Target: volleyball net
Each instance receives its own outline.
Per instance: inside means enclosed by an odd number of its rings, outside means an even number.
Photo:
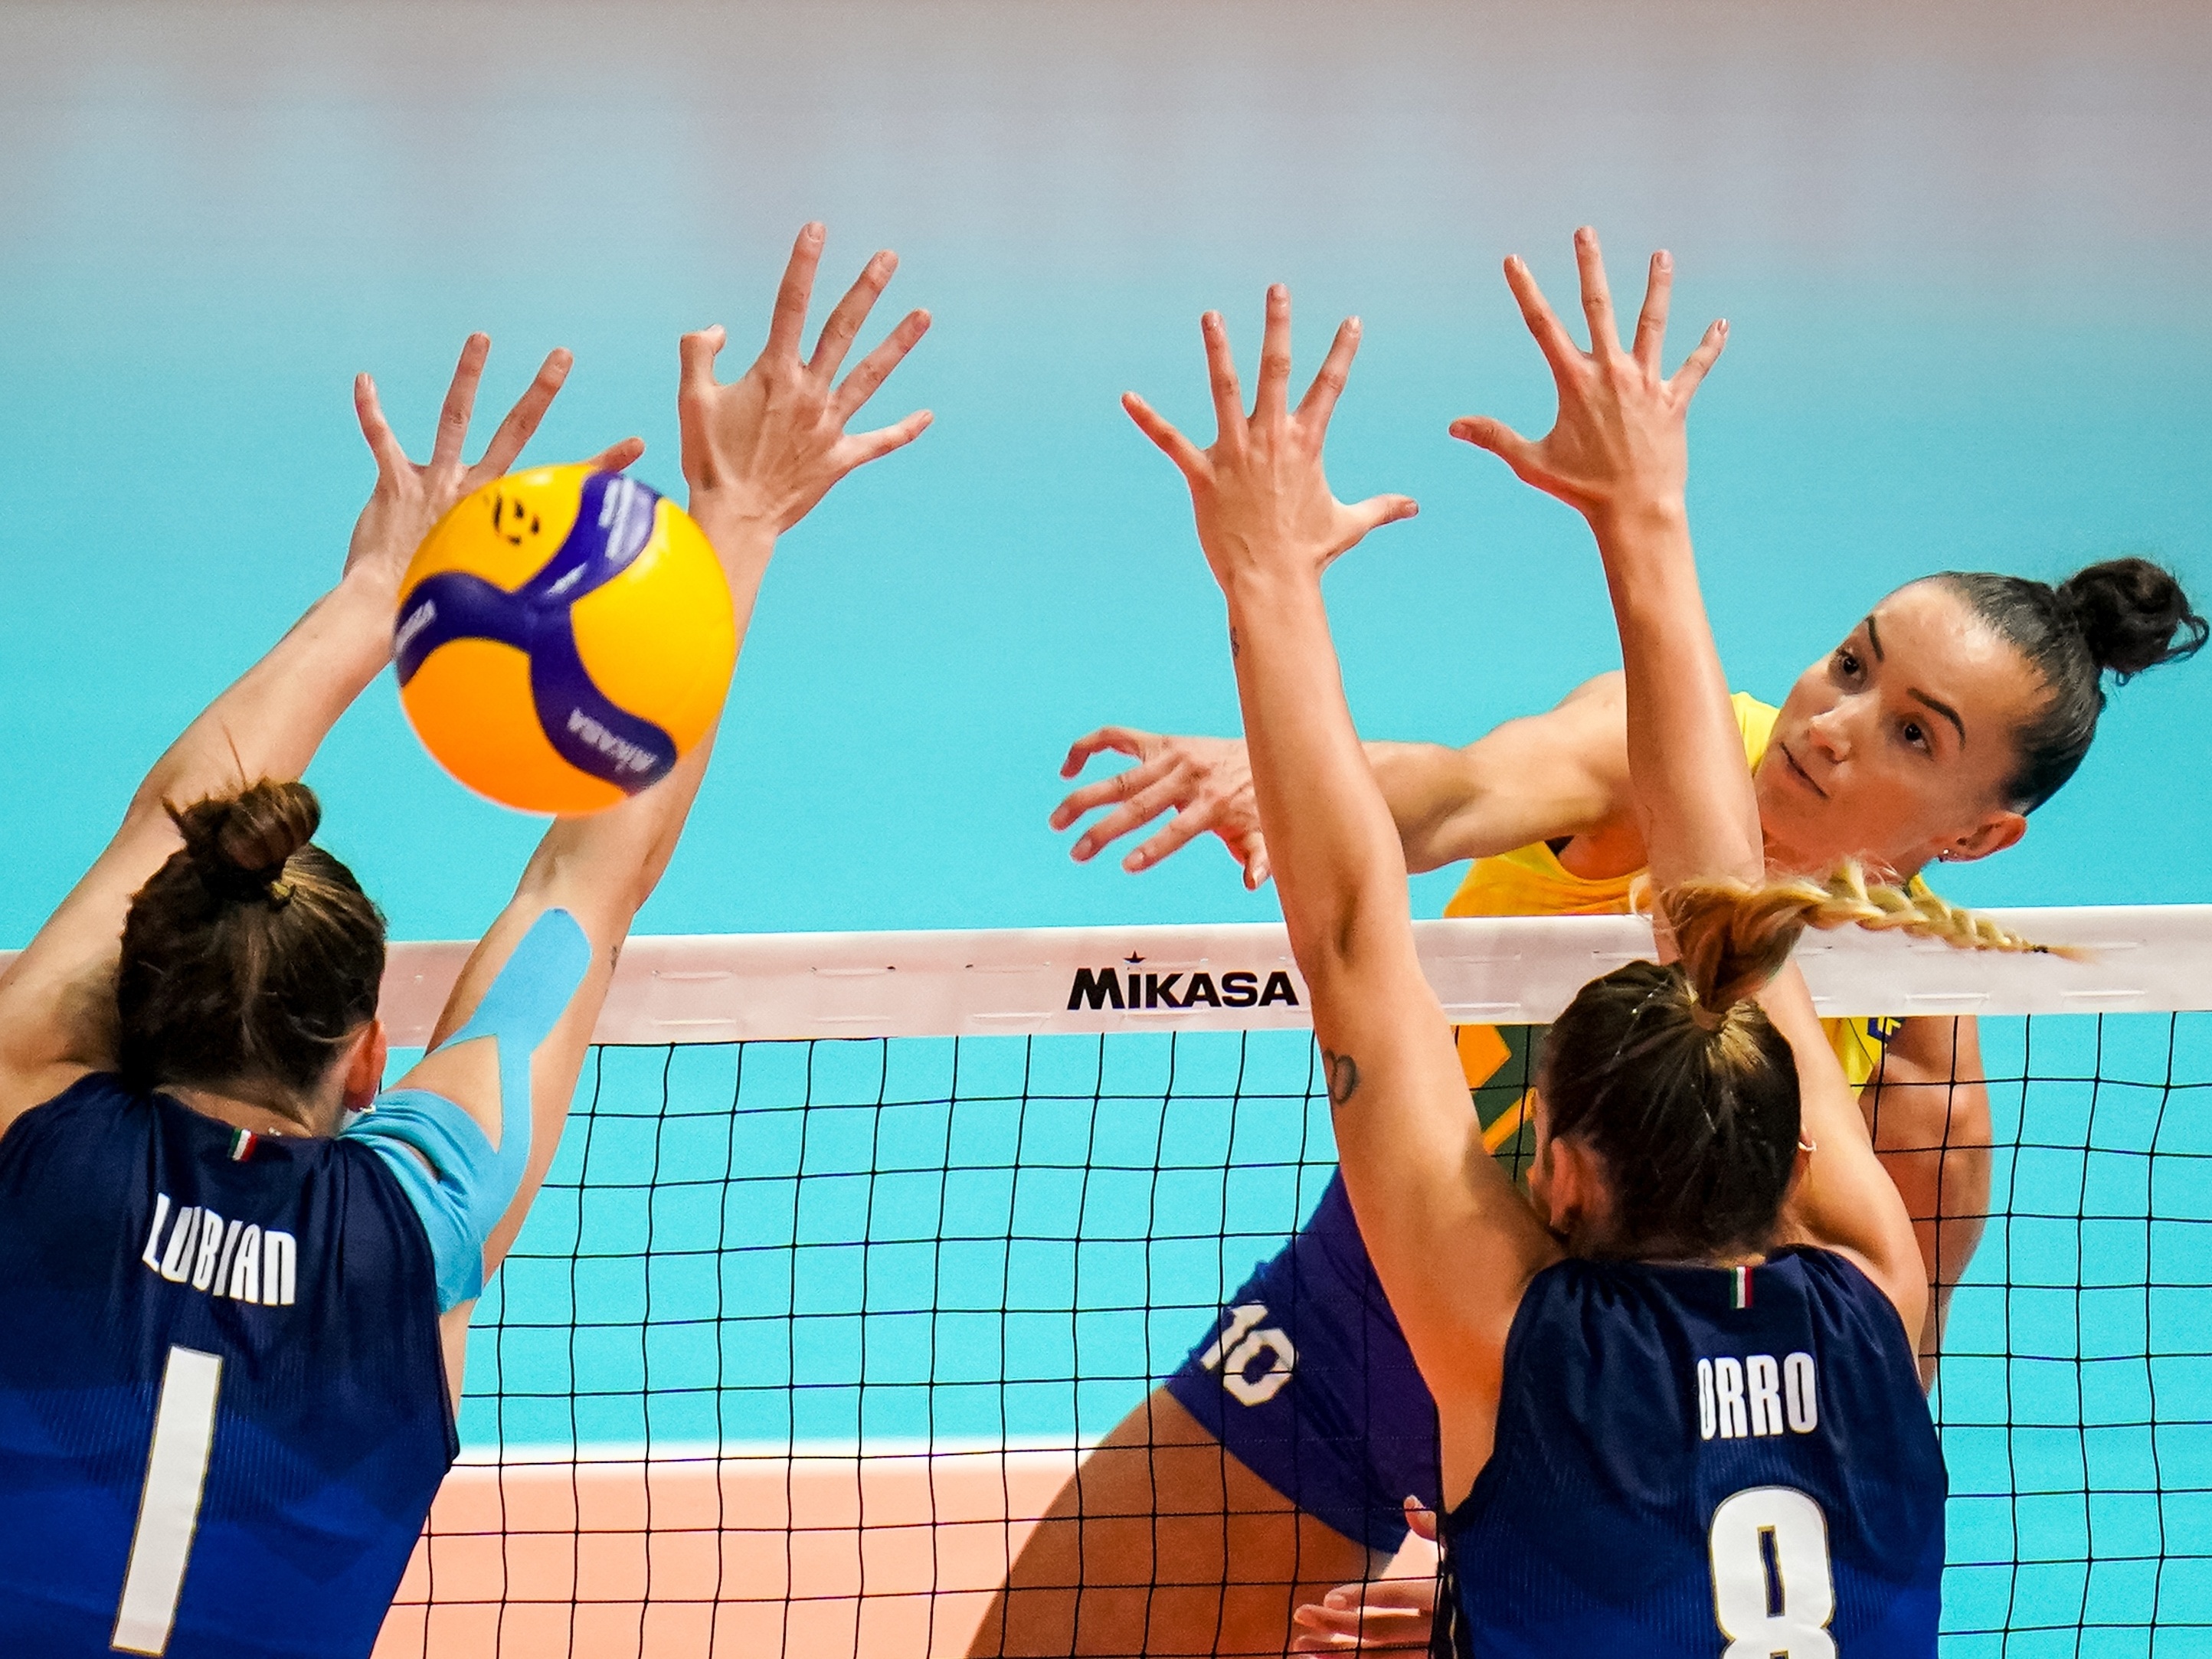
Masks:
[[[626,951],[550,1179],[474,1321],[460,1426],[464,1446],[386,1626],[379,1659],[494,1654],[963,1654],[1012,1562],[1082,1455],[1200,1345],[1248,1390],[1268,1390],[1296,1358],[1237,1326],[1231,1298],[1300,1226],[1334,1174],[1334,1142],[1302,986],[1277,926],[635,939]],[[1925,1015],[1978,1018],[1992,1125],[1988,1231],[1957,1285],[1934,1403],[1951,1475],[1946,1654],[2133,1654],[2212,1649],[2212,907],[1996,912],[2033,938],[2086,947],[2085,958],[1975,957],[1894,937],[1813,935],[1799,953],[1824,1014],[1869,1024]],[[1587,979],[1651,950],[1648,927],[1633,917],[1419,922],[1423,962],[1450,1018],[1504,1033],[1483,1115],[1506,1156],[1531,1052],[1518,1030],[1549,1021]],[[395,1046],[422,1042],[465,946],[398,948],[384,1004]]]

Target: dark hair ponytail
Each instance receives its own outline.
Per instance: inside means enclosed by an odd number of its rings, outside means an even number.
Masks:
[[[2019,761],[2006,791],[2020,811],[2033,811],[2069,779],[2087,752],[2106,699],[2100,677],[2109,672],[2119,684],[2151,667],[2192,655],[2206,642],[2208,629],[2173,574],[2146,558],[2127,557],[2091,565],[2057,586],[1995,573],[1945,572],[1935,578],[1960,592],[1981,621],[2020,651],[2042,678],[2050,693],[2045,706],[2015,734]]]
[[[301,1092],[318,1083],[343,1042],[374,1013],[385,959],[385,921],[344,865],[310,842],[321,817],[315,794],[302,783],[262,781],[238,793],[167,808],[185,842],[134,896],[125,926],[117,984],[118,1068],[126,1082],[144,1091],[176,1084],[211,1086],[247,1079]]]
[[[1637,961],[1585,985],[1547,1036],[1540,1079],[1550,1135],[1577,1138],[1601,1156],[1614,1209],[1610,1251],[1626,1256],[1709,1257],[1731,1249],[1763,1250],[1772,1235],[1794,1168],[1802,1119],[1798,1074],[1792,1048],[1753,998],[1784,966],[1806,927],[1899,931],[1966,949],[2033,952],[2043,947],[1927,892],[1868,884],[1858,867],[1848,865],[1825,881],[1688,881],[1662,894],[1660,907],[1680,956],[1673,965]]]
[[[1790,1047],[1751,997],[1781,967],[1804,923],[1779,913],[1756,915],[1729,895],[1703,891],[1664,899],[1681,958],[1673,964],[1635,961],[1585,985],[1547,1034],[1540,1081],[1551,1137],[1576,1139],[1597,1153],[1606,1170],[1613,1213],[1608,1255],[1698,1258],[1732,1249],[1762,1249],[1772,1233],[1793,1169],[1800,1122],[1799,1084]]]

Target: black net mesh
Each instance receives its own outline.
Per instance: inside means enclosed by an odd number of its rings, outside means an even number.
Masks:
[[[1184,1362],[1262,1396],[1296,1361],[1237,1293],[1322,1201],[1334,1170],[1328,1110],[1308,1035],[1251,1032],[793,1042],[595,1050],[545,1192],[475,1317],[461,1428],[465,1449],[395,1608],[379,1654],[809,1654],[1107,1650],[1279,1651],[1291,1604],[1379,1563],[1395,1540],[1395,1404],[1377,1405],[1376,1515],[1298,1516],[1146,1399]],[[2212,1014],[1984,1020],[1988,1130],[1944,1088],[1882,1095],[1876,1136],[1942,1211],[1947,1277],[1957,1279],[1934,1400],[1951,1474],[1947,1655],[2212,1652]],[[1514,1119],[1537,1045],[1510,1032],[1477,1103],[1501,1156],[1526,1152]],[[1084,1484],[1070,1485],[1078,1450],[1111,1436]],[[993,1598],[1011,1569],[1021,1589],[1010,1605]]]

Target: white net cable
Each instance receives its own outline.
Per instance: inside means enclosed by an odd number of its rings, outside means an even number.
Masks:
[[[625,947],[597,1035],[605,1043],[718,1042],[813,1038],[966,1036],[1154,1030],[1287,1030],[1310,1024],[1305,994],[1279,924],[633,938]],[[1966,969],[1958,951],[1942,944],[1852,928],[1808,934],[1796,952],[1823,1016],[2006,1015],[2172,1012],[2203,1006],[2212,988],[2212,905],[1994,909],[1991,918],[2039,944],[2079,947],[2083,957],[1982,955]],[[1639,917],[1435,919],[1414,923],[1417,949],[1447,1016],[1457,1023],[1540,1024],[1553,1018],[1586,981],[1653,951],[1650,923]],[[381,1011],[394,1044],[424,1042],[471,945],[429,942],[394,947]]]

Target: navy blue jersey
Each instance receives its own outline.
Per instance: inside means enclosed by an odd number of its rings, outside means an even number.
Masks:
[[[0,1653],[64,1656],[130,1651],[197,1659],[368,1654],[442,1477],[457,1449],[440,1347],[436,1275],[423,1225],[377,1152],[343,1139],[251,1137],[160,1095],[141,1095],[96,1074],[21,1117],[0,1145]]]
[[[1751,1270],[1565,1261],[1535,1277],[1517,1310],[1506,1349],[1494,1449],[1466,1500],[1444,1522],[1446,1593],[1439,1598],[1438,1650],[1467,1659],[1632,1653],[1651,1659],[1903,1659],[1936,1653],[1948,1480],[1912,1350],[1894,1307],[1857,1267],[1831,1252],[1796,1249]]]

